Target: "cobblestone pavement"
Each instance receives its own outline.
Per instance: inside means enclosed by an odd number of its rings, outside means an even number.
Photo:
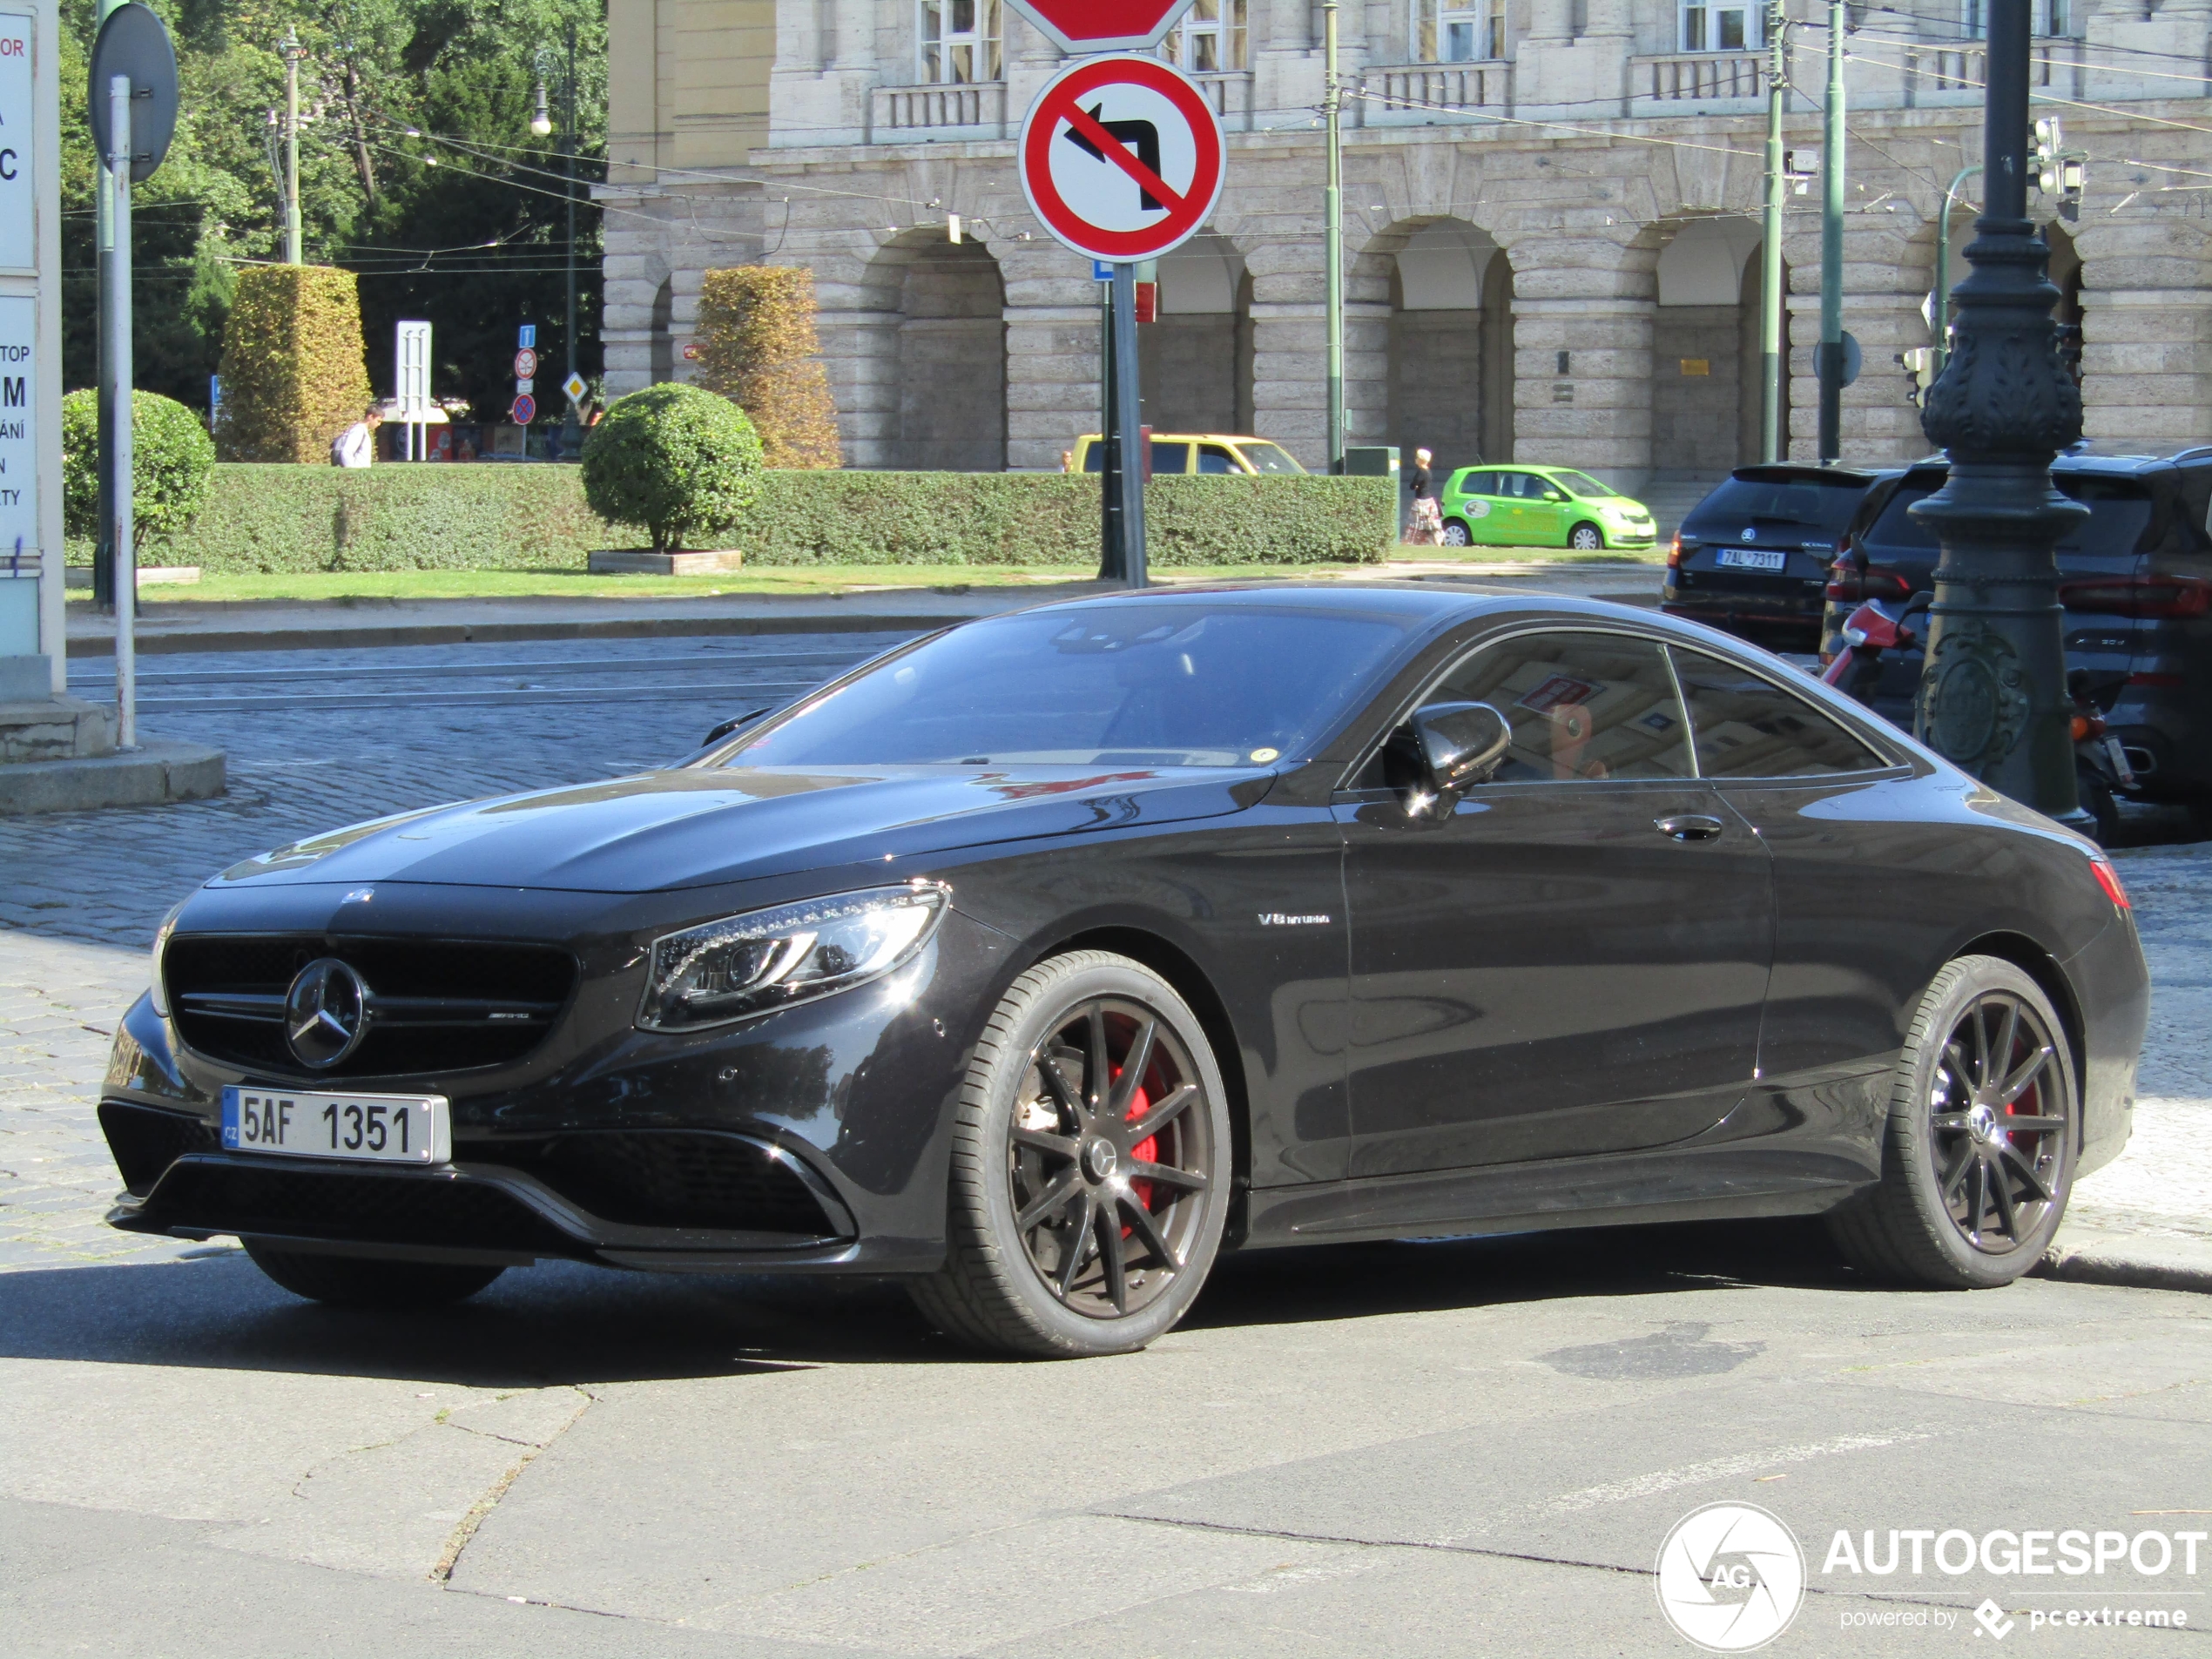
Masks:
[[[433,647],[403,652],[278,652],[166,658],[145,679],[148,730],[221,744],[232,756],[232,793],[215,802],[0,820],[0,1271],[78,1263],[175,1258],[212,1248],[115,1233],[99,1221],[116,1186],[93,1112],[113,1021],[145,985],[145,944],[164,910],[206,874],[247,854],[337,824],[435,802],[620,774],[676,757],[730,713],[784,699],[851,661],[890,645],[883,635]],[[2134,1137],[2126,1157],[2080,1184],[2068,1224],[2212,1242],[2212,844],[2128,851],[2116,855],[2137,911],[2156,987]],[[71,678],[97,696],[105,664]]]

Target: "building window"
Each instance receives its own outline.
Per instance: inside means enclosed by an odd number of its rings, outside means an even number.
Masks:
[[[918,79],[924,84],[959,84],[1000,81],[1002,77],[999,0],[918,0]]]
[[[1506,0],[1477,0],[1472,4],[1453,4],[1448,0],[1413,0],[1413,57],[1418,62],[1462,62],[1503,58],[1507,54],[1507,37]]]
[[[1687,0],[1682,13],[1682,50],[1687,52],[1747,51],[1758,47],[1758,13],[1747,4],[1706,3],[1704,0]],[[1979,0],[1966,0],[1968,4],[1979,3]]]
[[[1246,31],[1247,0],[1195,0],[1180,22],[1172,28],[1162,45],[1161,55],[1192,74],[1240,71],[1246,67]]]

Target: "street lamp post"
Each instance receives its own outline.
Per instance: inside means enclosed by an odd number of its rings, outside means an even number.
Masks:
[[[1955,341],[1944,372],[1927,394],[1921,423],[1929,440],[1948,450],[1951,465],[1945,488],[1909,510],[1934,531],[1941,544],[1923,677],[1916,702],[1916,732],[1924,741],[1997,791],[2048,813],[2079,820],[2054,545],[2088,509],[2055,493],[2048,469],[2055,453],[2080,436],[2080,392],[2060,360],[2051,310],[2059,295],[2047,278],[2047,251],[2027,216],[2030,30],[2029,0],[1990,0],[1984,152],[1986,197],[1976,239],[1964,251],[1972,272],[1958,288]]]
[[[566,50],[563,97],[563,127],[559,147],[563,158],[566,222],[566,292],[564,342],[570,379],[580,375],[577,336],[576,243],[576,141],[577,31],[572,23],[566,28]],[[567,398],[561,435],[563,455],[574,455],[580,447],[580,426],[576,401]],[[543,78],[537,85],[530,128],[535,136],[548,137],[553,130]]]

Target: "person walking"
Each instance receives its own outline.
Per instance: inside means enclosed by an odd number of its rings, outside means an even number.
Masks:
[[[1415,464],[1410,474],[1412,501],[1411,520],[1405,540],[1409,545],[1433,546],[1441,544],[1441,523],[1440,504],[1434,495],[1431,450],[1423,447],[1415,450]]]
[[[385,417],[381,404],[371,404],[365,408],[361,419],[349,427],[333,442],[331,454],[333,465],[347,469],[367,469],[374,463],[374,435]]]

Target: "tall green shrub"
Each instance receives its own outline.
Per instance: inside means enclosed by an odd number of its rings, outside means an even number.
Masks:
[[[132,401],[133,551],[154,541],[166,542],[192,527],[208,499],[216,448],[195,413],[172,400],[147,391],[136,391]],[[62,404],[64,525],[65,536],[98,540],[98,393],[90,388],[68,393]]]
[[[754,266],[705,271],[694,335],[699,368],[696,383],[732,400],[747,413],[760,437],[766,465],[772,469],[832,469],[841,465],[841,446],[815,326],[816,298],[813,273],[804,267]]]
[[[370,398],[355,273],[321,266],[246,266],[239,271],[221,359],[222,404],[215,436],[223,460],[327,462],[330,442],[358,417]]]
[[[759,499],[763,465],[761,443],[747,415],[731,401],[697,387],[671,381],[617,399],[587,439],[582,460],[583,482],[589,506],[605,519],[646,529],[655,551],[679,550],[688,540],[724,536],[737,526]]]

